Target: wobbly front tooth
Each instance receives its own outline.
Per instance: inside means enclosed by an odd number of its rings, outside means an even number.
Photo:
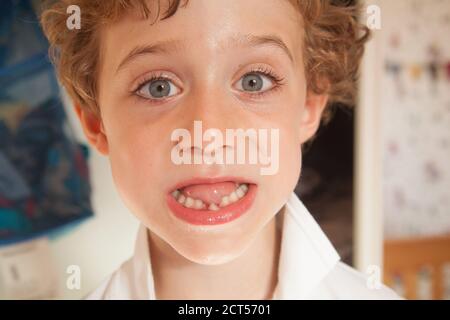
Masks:
[[[196,209],[203,209],[205,205],[202,200],[198,199],[195,199],[194,202],[193,208]]]
[[[223,207],[229,205],[230,201],[229,202],[229,198],[228,196],[224,196],[224,198],[223,196],[219,205],[221,207]]]
[[[239,200],[239,199],[235,191],[233,191],[229,196],[229,200],[232,204],[233,203]]]
[[[218,211],[219,209],[219,208],[215,203],[211,203],[208,208],[210,210],[214,211]]]
[[[194,206],[194,199],[190,198],[191,197],[186,197],[186,200],[184,204],[185,207],[190,208]]]
[[[185,203],[186,197],[182,194],[180,194],[177,200],[180,204],[184,204]]]
[[[245,184],[241,184],[239,188],[240,189],[244,192],[244,195],[248,190],[248,186]]]
[[[178,199],[179,195],[180,197],[181,192],[178,190],[176,190],[172,192],[172,196],[176,199]]]

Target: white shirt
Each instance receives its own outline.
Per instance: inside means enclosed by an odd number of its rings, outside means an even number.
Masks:
[[[282,228],[281,249],[278,270],[278,282],[273,296],[274,300],[281,299],[401,299],[398,295],[384,285],[377,289],[368,287],[366,276],[340,261],[339,255],[314,219],[296,195],[292,194],[286,204],[286,209],[276,216],[277,226]],[[87,299],[156,299],[148,243],[147,230],[145,226],[141,225],[138,232],[134,255],[99,286]]]

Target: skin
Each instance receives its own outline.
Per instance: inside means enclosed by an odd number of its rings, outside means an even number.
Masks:
[[[101,62],[98,81],[98,102],[102,117],[96,117],[78,105],[76,109],[85,133],[93,147],[110,159],[114,181],[125,204],[149,230],[152,264],[157,298],[224,299],[263,299],[270,298],[276,285],[281,235],[275,231],[275,215],[280,212],[295,187],[301,171],[301,145],[314,135],[317,130],[327,99],[327,95],[316,95],[308,92],[305,76],[302,42],[303,33],[301,15],[291,2],[275,0],[229,0],[225,1],[191,0],[186,7],[181,7],[173,17],[151,24],[132,12],[116,23],[103,27],[101,34]],[[174,165],[169,156],[174,143],[169,140],[173,129],[184,128],[193,132],[193,120],[202,120],[204,132],[207,128],[216,128],[225,133],[226,128],[276,128],[280,130],[280,166],[277,174],[270,176],[260,176],[260,165]],[[211,227],[194,227],[173,217],[166,204],[166,196],[171,187],[183,180],[195,177],[215,177],[219,176],[238,176],[258,184],[258,191],[253,206],[245,215],[230,223]],[[174,89],[170,97],[157,101],[151,101],[133,93],[137,85],[156,73],[173,79]],[[268,77],[264,78],[270,89],[259,95],[242,89],[242,77],[255,70],[269,69],[284,81],[279,87]],[[135,47],[169,41],[183,42],[156,53],[147,53],[122,62]],[[239,35],[276,36],[284,43],[291,56],[279,46],[271,44],[255,45],[243,41],[233,42]]]

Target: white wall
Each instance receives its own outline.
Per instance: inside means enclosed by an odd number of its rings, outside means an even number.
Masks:
[[[91,148],[90,153],[89,166],[93,191],[92,200],[94,211],[94,217],[86,221],[68,233],[51,241],[51,247],[56,266],[60,290],[60,298],[69,299],[78,299],[85,296],[132,254],[138,222],[121,201],[113,183],[108,159]],[[68,265],[78,265],[81,270],[81,290],[67,290],[66,285],[67,275],[66,270]],[[82,131],[75,113],[66,98],[66,107],[69,118],[69,122],[74,130],[76,136],[81,140],[85,141]]]

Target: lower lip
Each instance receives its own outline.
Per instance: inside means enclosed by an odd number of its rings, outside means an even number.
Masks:
[[[187,208],[178,203],[176,199],[170,194],[167,195],[167,202],[170,209],[175,215],[177,217],[193,225],[215,225],[228,223],[238,218],[247,212],[248,212],[254,201],[257,189],[256,185],[250,183],[248,191],[245,196],[234,203],[215,211],[209,210],[199,210]]]

